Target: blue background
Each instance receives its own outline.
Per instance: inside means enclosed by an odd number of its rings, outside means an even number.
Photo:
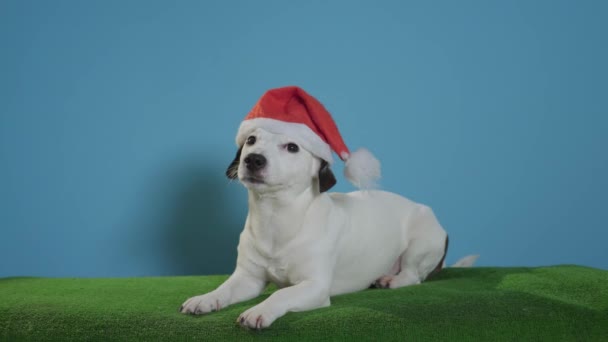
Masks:
[[[608,269],[608,214],[606,196],[608,189],[608,43],[607,1],[395,1],[391,2],[319,1],[5,1],[0,1],[0,276],[124,276],[229,273],[235,263],[237,239],[246,215],[246,190],[222,175],[235,154],[234,136],[241,121],[265,89],[298,84],[321,100],[333,114],[350,149],[367,146],[383,164],[382,187],[433,207],[451,238],[448,263],[470,253],[482,254],[478,265],[495,266],[575,263]],[[337,164],[338,191],[352,190]]]

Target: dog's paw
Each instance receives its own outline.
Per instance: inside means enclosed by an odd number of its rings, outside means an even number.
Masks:
[[[222,302],[219,297],[211,293],[193,297],[185,301],[180,308],[180,312],[186,314],[201,315],[220,310],[222,307]]]
[[[243,313],[238,317],[237,321],[241,326],[252,329],[258,329],[258,330],[269,327],[278,317],[270,310],[265,307],[264,303],[263,303],[251,308]]]
[[[373,287],[386,289],[391,288],[391,283],[393,280],[394,276],[386,275],[385,275],[375,281],[374,285],[375,286]]]
[[[420,284],[421,282],[420,278],[415,274],[407,271],[403,271],[397,275],[387,275],[383,276],[376,280],[374,284],[375,288],[393,289],[413,285]]]

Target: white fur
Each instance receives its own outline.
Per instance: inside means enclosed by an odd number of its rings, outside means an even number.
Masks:
[[[369,189],[375,187],[376,181],[380,178],[381,170],[379,161],[374,157],[372,153],[365,149],[360,149],[347,156],[344,171],[345,177],[355,186],[362,189]]]
[[[268,118],[255,118],[242,121],[236,136],[236,143],[238,147],[243,146],[246,138],[257,128],[262,128],[269,132],[277,134],[282,134],[290,136],[292,141],[307,149],[308,151],[331,164],[333,163],[332,153],[329,145],[325,142],[305,124],[293,122],[289,122]]]
[[[303,148],[298,153],[290,153],[285,146],[293,140],[288,136],[275,134],[259,128],[250,132],[258,139],[255,144],[243,147],[237,176],[248,189],[249,210],[244,229],[240,236],[236,269],[226,282],[212,292],[187,299],[180,312],[192,314],[205,314],[258,296],[270,281],[281,287],[264,301],[241,314],[237,321],[244,326],[258,329],[267,327],[275,320],[290,311],[310,310],[330,305],[330,296],[367,289],[374,281],[382,287],[392,288],[421,283],[442,260],[447,236],[429,207],[411,201],[398,195],[381,191],[361,191],[349,193],[319,193],[317,176],[321,161]],[[268,164],[255,175],[264,183],[252,182],[243,160],[251,153],[263,154]]]
[[[473,266],[476,261],[479,257],[479,255],[471,255],[464,257],[459,260],[455,263],[450,266],[450,267],[459,268],[465,268]]]

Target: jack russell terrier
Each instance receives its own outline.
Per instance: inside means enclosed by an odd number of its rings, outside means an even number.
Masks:
[[[239,240],[237,264],[234,273],[215,291],[188,299],[179,310],[183,313],[198,315],[209,313],[260,295],[270,281],[280,288],[264,301],[241,314],[236,321],[246,328],[260,329],[268,327],[278,318],[291,311],[302,311],[329,306],[331,296],[363,290],[373,286],[392,289],[420,283],[443,268],[449,238],[430,208],[389,192],[366,189],[345,194],[325,192],[337,182],[330,168],[333,150],[346,162],[345,173],[348,179],[360,188],[369,188],[380,175],[380,164],[369,151],[363,149],[349,153],[330,115],[321,103],[298,87],[285,87],[267,91],[241,124],[237,137],[238,153],[226,172],[229,179],[238,179],[248,190],[249,211]],[[454,266],[470,267],[478,256],[468,256]]]

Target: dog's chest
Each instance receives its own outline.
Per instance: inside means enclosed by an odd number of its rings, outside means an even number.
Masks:
[[[257,258],[259,263],[264,269],[266,278],[280,287],[288,286],[291,285],[289,267],[292,263],[289,259],[289,254],[284,251],[276,251],[272,252],[269,250],[261,250],[258,245],[257,252]]]
[[[292,285],[289,279],[288,269],[288,265],[286,261],[281,259],[270,259],[266,268],[266,275],[269,280],[277,285],[277,286],[282,287]]]
[[[298,240],[294,231],[300,228],[294,222],[302,221],[302,217],[295,217],[295,215],[264,215],[262,220],[254,218],[250,220],[251,236],[251,242],[254,247],[256,258],[259,265],[263,267],[267,280],[276,284],[280,287],[290,286],[294,284],[294,277],[297,272],[296,268],[301,258],[301,253]]]

